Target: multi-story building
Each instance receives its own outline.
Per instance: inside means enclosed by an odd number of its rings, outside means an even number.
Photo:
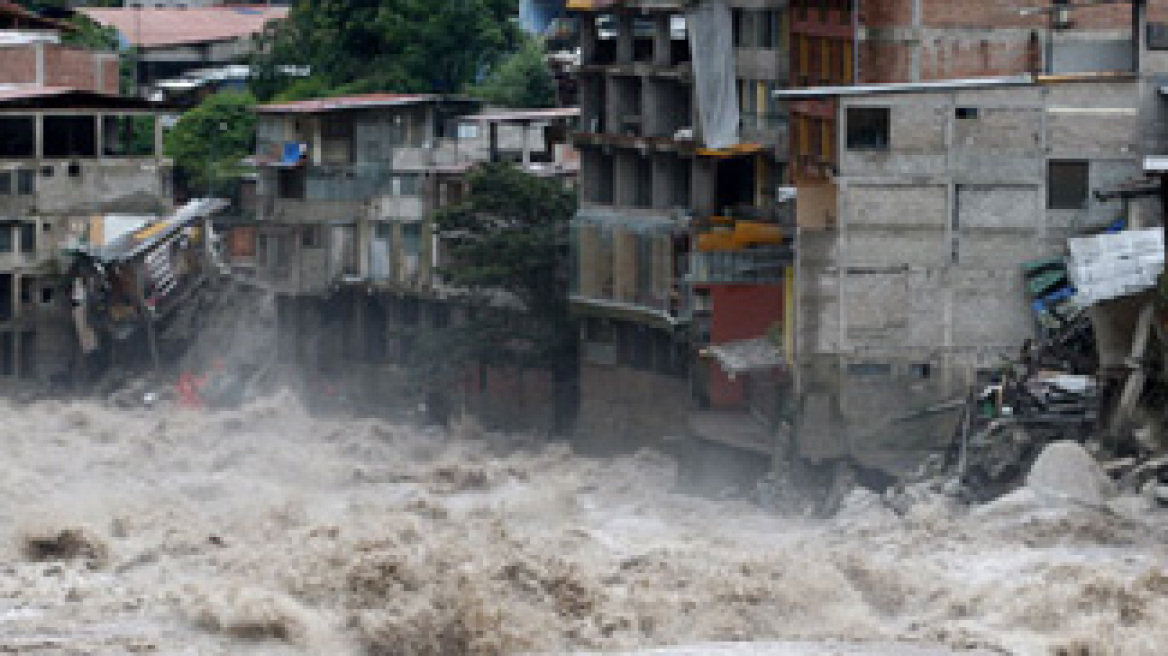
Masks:
[[[780,224],[789,216],[780,208],[787,156],[785,118],[771,92],[786,85],[788,55],[785,1],[730,1],[729,10],[708,16],[689,22],[687,2],[579,0],[567,3],[577,22],[581,63],[577,70],[582,122],[574,140],[581,153],[580,211],[574,222],[572,306],[581,323],[580,409],[577,429],[583,436],[627,445],[693,433],[705,434],[710,412],[726,412],[720,423],[735,422],[769,452],[769,436],[749,422],[744,377],[733,377],[714,360],[700,357],[706,345],[782,334],[784,269],[790,259],[790,243]],[[715,146],[702,123],[721,108],[734,107],[728,124],[736,137]]]
[[[1132,71],[1134,51],[1132,36],[1134,12],[1147,1],[1087,4],[1049,0],[998,0],[973,3],[953,0],[792,0],[790,14],[791,87],[924,82],[990,76]],[[790,103],[792,180],[826,180],[830,173],[837,138],[834,108],[829,98],[801,98]],[[1168,20],[1168,6],[1150,7],[1154,20]]]
[[[49,381],[74,372],[80,350],[71,312],[70,252],[88,244],[99,246],[116,237],[115,226],[141,227],[145,216],[163,215],[171,209],[169,189],[170,167],[161,154],[161,132],[154,108],[144,101],[58,87],[31,87],[0,91],[0,381]]]
[[[443,246],[431,222],[435,211],[466,196],[466,175],[476,163],[509,160],[533,173],[574,179],[578,164],[566,146],[567,124],[576,118],[576,110],[543,110],[476,113],[478,101],[430,95],[373,94],[359,96],[263,105],[256,107],[259,118],[256,161],[260,172],[254,196],[255,223],[232,230],[232,265],[277,294],[283,349],[313,375],[357,381],[370,398],[393,398],[386,386],[402,385],[403,367],[422,327],[444,327],[459,310],[450,300],[459,294],[442,283],[438,270],[443,263]]]
[[[1099,190],[1124,188],[1140,177],[1142,157],[1157,153],[1165,138],[1161,90],[1165,72],[1159,31],[1136,2],[1136,29],[1127,28],[1123,58],[1113,43],[1090,31],[1077,42],[1071,33],[1054,35],[1056,71],[1080,61],[1116,69],[1044,75],[1004,67],[1011,75],[816,87],[781,91],[777,95],[795,107],[813,107],[829,127],[807,136],[805,117],[796,118],[795,142],[823,142],[819,155],[807,155],[797,144],[798,244],[793,335],[799,416],[798,451],[812,459],[850,457],[872,466],[899,472],[950,438],[958,414],[944,402],[963,399],[979,372],[1018,356],[1026,340],[1038,337],[1040,322],[1029,302],[1051,291],[1026,280],[1024,264],[1042,268],[1065,254],[1067,238],[1115,225],[1148,226],[1163,222],[1156,204],[1094,194]],[[1081,25],[1098,16],[1130,19],[1130,6],[1086,9]],[[905,43],[903,62],[915,62],[919,44]],[[970,69],[959,67],[927,75],[949,75]],[[1080,48],[1095,41],[1099,58]],[[970,33],[959,29],[952,43],[960,44]],[[988,20],[980,7],[965,15]],[[879,70],[879,58],[861,70]],[[939,2],[924,15],[939,16]]]

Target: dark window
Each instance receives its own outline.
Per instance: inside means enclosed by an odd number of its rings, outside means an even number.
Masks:
[[[278,194],[281,199],[304,199],[306,186],[304,173],[302,170],[288,169],[283,169],[278,172]]]
[[[43,305],[49,305],[53,303],[55,290],[51,287],[47,286],[41,289],[41,298],[40,300]]]
[[[33,195],[35,192],[35,171],[28,169],[22,169],[17,172],[17,195]]]
[[[1089,164],[1084,161],[1049,161],[1048,166],[1048,209],[1057,210],[1077,210],[1086,208],[1089,194]]]
[[[45,178],[49,178],[54,177],[55,173],[55,168],[52,166],[42,166],[41,169],[41,176]]]
[[[35,333],[30,331],[20,333],[21,344],[20,359],[20,376],[23,378],[32,378],[35,374],[35,368],[36,338]]]
[[[0,253],[8,253],[13,252],[14,248],[13,233],[13,225],[10,223],[0,223]]]
[[[33,223],[24,223],[20,225],[20,250],[24,253],[31,253],[35,252],[36,246],[36,225]]]
[[[1147,26],[1147,46],[1149,50],[1168,50],[1168,23],[1149,23]]]
[[[320,226],[307,226],[302,229],[302,246],[306,248],[322,248],[322,231]]]
[[[31,303],[33,294],[32,290],[34,279],[29,277],[25,276],[21,278],[20,289],[20,302],[26,304]]]
[[[0,196],[7,196],[12,195],[13,191],[12,187],[13,181],[13,176],[11,171],[0,171]]]
[[[81,177],[81,165],[75,162],[71,162],[67,168],[68,177],[77,178]]]
[[[0,158],[7,159],[26,159],[35,157],[35,120],[31,117],[0,117]]]
[[[979,113],[977,108],[969,107],[958,107],[955,111],[956,119],[974,119],[978,118]]]
[[[852,363],[847,366],[847,373],[852,376],[867,377],[874,377],[879,376],[886,377],[891,375],[892,369],[891,364],[883,363]]]
[[[852,150],[888,150],[890,143],[890,109],[886,107],[849,107],[846,114],[847,128],[847,149]]]
[[[909,372],[912,377],[920,379],[928,379],[931,377],[932,369],[931,364],[927,363],[922,364],[909,365]]]
[[[124,116],[103,116],[103,155],[113,157],[148,157],[154,155],[155,135],[155,117],[147,115],[128,115]]]
[[[15,364],[15,351],[14,340],[15,334],[10,332],[0,333],[0,375],[11,376],[14,374]]]
[[[92,158],[97,156],[96,140],[95,117],[87,115],[74,116],[45,116],[43,120],[43,155],[47,158],[64,158],[81,157]]]

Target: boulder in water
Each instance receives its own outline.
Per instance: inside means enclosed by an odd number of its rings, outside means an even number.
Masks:
[[[1102,505],[1115,494],[1114,485],[1094,458],[1080,444],[1070,441],[1058,441],[1046,446],[1035,461],[1027,479],[1027,487],[1041,496],[1091,505]]]

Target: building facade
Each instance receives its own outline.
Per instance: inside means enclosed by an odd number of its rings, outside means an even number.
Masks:
[[[71,310],[71,252],[88,245],[101,245],[118,224],[143,225],[145,216],[160,216],[170,211],[170,164],[161,156],[161,133],[155,109],[142,101],[57,87],[29,87],[0,92],[0,383],[41,383],[70,378],[77,368],[80,348]]]
[[[622,449],[701,431],[693,426],[701,413],[725,411],[742,420],[748,415],[742,378],[733,380],[715,361],[701,356],[704,348],[720,341],[782,333],[784,272],[790,257],[789,235],[782,230],[781,186],[786,174],[787,145],[784,115],[771,93],[787,84],[787,2],[728,2],[729,10],[691,24],[687,2],[628,1],[570,2],[579,30],[580,65],[576,69],[582,121],[574,140],[581,153],[580,209],[573,228],[572,307],[581,324],[580,408],[577,429],[581,435]],[[701,118],[719,103],[736,105],[733,142],[712,149]],[[699,93],[706,61],[728,62],[729,89],[711,97]],[[766,444],[770,437],[747,424],[747,431]],[[711,26],[700,35],[690,31],[695,26]]]
[[[481,112],[478,101],[426,95],[376,94],[260,106],[256,160],[259,170],[251,225],[235,227],[230,238],[233,267],[277,294],[283,351],[314,378],[351,382],[368,399],[408,398],[409,360],[426,328],[440,329],[459,318],[458,290],[445,286],[438,272],[444,262],[444,247],[433,227],[434,212],[460,200],[467,194],[467,175],[477,163],[506,160],[534,173],[574,180],[577,164],[566,144],[567,124],[575,120],[576,110]]]

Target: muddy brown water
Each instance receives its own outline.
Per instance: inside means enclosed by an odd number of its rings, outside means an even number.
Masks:
[[[902,518],[875,509],[821,522],[766,513],[742,500],[713,501],[678,493],[674,462],[653,452],[606,460],[579,458],[560,446],[538,446],[497,457],[470,430],[451,435],[378,421],[311,418],[286,394],[232,412],[124,411],[86,402],[48,402],[18,407],[0,403],[0,654],[346,654],[457,655],[594,653],[741,654],[1162,654],[1168,635],[1168,566],[1158,515],[1146,526],[1080,510],[1052,509],[973,514],[925,507]]]

